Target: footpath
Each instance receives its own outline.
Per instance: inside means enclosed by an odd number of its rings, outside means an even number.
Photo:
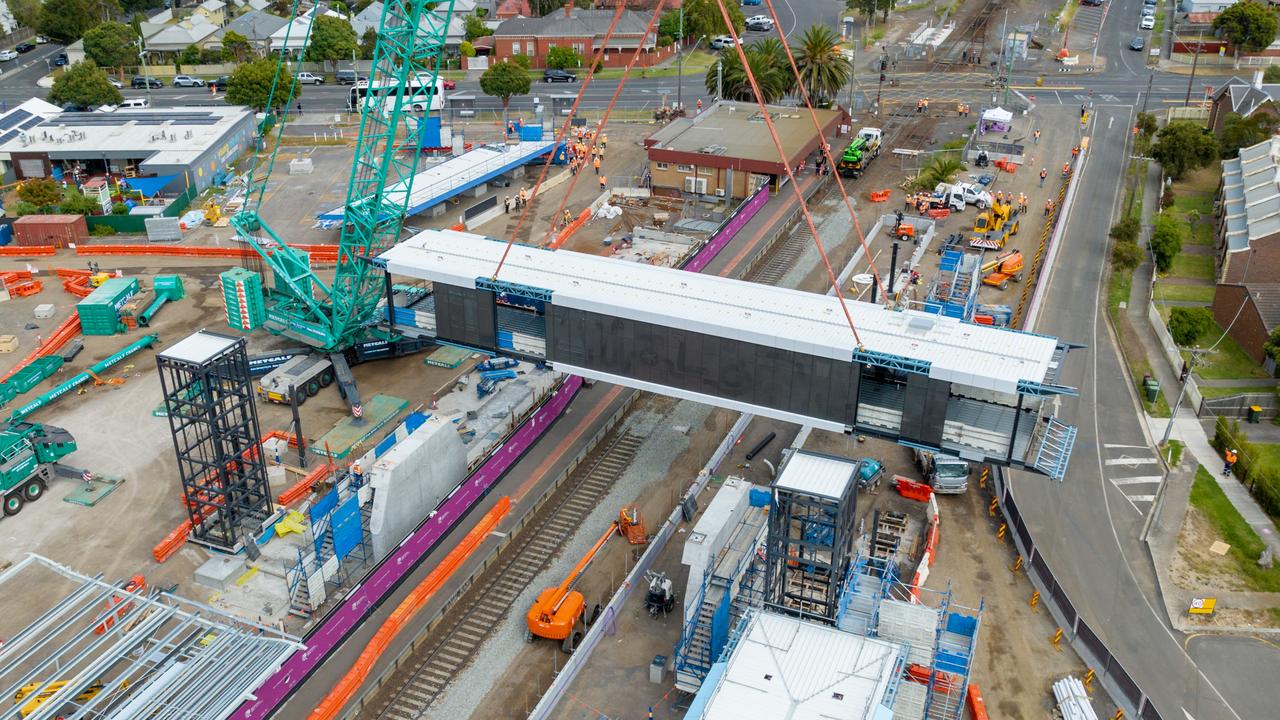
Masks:
[[[1280,562],[1280,538],[1275,525],[1242,483],[1233,477],[1221,475],[1223,459],[1210,444],[1210,432],[1196,415],[1194,409],[1183,409],[1174,420],[1171,437],[1182,442],[1192,458],[1209,471],[1234,507],[1273,552]],[[1125,311],[1154,373],[1172,406],[1180,386],[1177,369],[1172,367],[1148,318],[1147,305],[1154,270],[1149,253],[1144,253],[1146,259],[1134,272],[1130,294]],[[1154,216],[1160,197],[1160,169],[1150,162],[1144,184],[1144,198],[1139,244],[1146,249],[1154,224]],[[1170,419],[1146,416],[1147,427],[1153,442],[1158,442],[1164,435]],[[1180,512],[1170,518],[1180,525],[1182,516]]]

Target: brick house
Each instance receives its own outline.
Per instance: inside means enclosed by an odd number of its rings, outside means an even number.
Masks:
[[[744,198],[766,181],[777,189],[785,179],[785,170],[756,104],[732,101],[718,101],[693,117],[674,120],[645,140],[652,187],[657,194]],[[817,151],[821,140],[808,115],[793,108],[768,106],[790,165],[794,167]],[[837,110],[815,110],[825,138],[834,138],[842,126],[849,123],[848,116]],[[831,141],[834,153],[839,145]]]
[[[1270,333],[1280,322],[1280,136],[1275,136],[1258,144],[1241,150],[1238,158],[1224,160],[1219,195],[1220,216],[1216,247],[1216,290],[1212,309],[1216,320],[1224,328],[1230,326],[1230,334],[1251,357],[1262,363],[1264,355],[1262,347]]]
[[[503,21],[494,34],[494,57],[504,61],[516,55],[529,56],[532,67],[545,67],[547,52],[554,47],[570,47],[586,59],[591,58],[606,35],[615,13],[611,10],[584,10],[568,5],[562,9],[539,18],[516,17]],[[606,67],[625,67],[638,45],[643,48],[637,63],[641,67],[650,67],[674,55],[675,47],[657,47],[655,34],[646,35],[648,17],[627,9],[619,20],[618,25],[604,50],[602,64]]]
[[[1227,116],[1232,112],[1247,118],[1257,113],[1265,113],[1275,117],[1280,117],[1276,102],[1280,97],[1280,84],[1263,83],[1263,70],[1259,70],[1254,73],[1252,82],[1248,82],[1238,77],[1232,77],[1214,92],[1211,103],[1208,125],[1216,135],[1222,131]]]

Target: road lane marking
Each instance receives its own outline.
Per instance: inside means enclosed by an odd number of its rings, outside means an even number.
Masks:
[[[1138,496],[1125,496],[1132,502],[1154,502],[1155,495],[1140,495]]]
[[[1112,479],[1113,484],[1119,486],[1126,485],[1143,484],[1158,483],[1163,480],[1163,476],[1144,476],[1118,479]]]
[[[1105,460],[1103,464],[1107,466],[1114,466],[1119,465],[1134,466],[1144,464],[1155,464],[1160,461],[1155,458],[1118,458]]]
[[[1147,449],[1149,447],[1145,444],[1141,445],[1117,444],[1107,443],[1102,446],[1109,449],[1120,448]]]

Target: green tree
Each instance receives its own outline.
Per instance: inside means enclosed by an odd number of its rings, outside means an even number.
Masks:
[[[469,57],[467,58],[475,57],[477,53],[472,43],[464,40],[459,47],[459,52],[462,57]]]
[[[135,36],[132,28],[119,22],[105,22],[87,31],[83,39],[85,55],[99,66],[105,68],[121,68],[125,66],[137,65],[139,61],[137,48],[134,44]]]
[[[681,40],[681,11],[678,9],[665,11],[660,17],[657,32],[659,38],[665,37],[675,41]],[[659,45],[664,44],[659,40]]]
[[[102,4],[88,0],[46,0],[41,10],[36,25],[40,32],[64,43],[70,43],[83,37],[88,30],[101,22],[104,10]],[[109,4],[114,4],[114,0],[109,0]],[[106,8],[105,12],[110,12],[110,8]],[[115,9],[119,10],[118,4]]]
[[[60,213],[90,215],[102,209],[97,201],[85,196],[76,186],[69,186],[64,192],[59,207]]]
[[[858,11],[867,18],[878,12],[882,12],[882,20],[887,21],[889,12],[896,6],[896,0],[846,0],[846,9]]]
[[[230,76],[225,99],[228,104],[249,106],[260,112],[266,110],[276,69],[276,61],[269,59],[259,59],[239,66]],[[280,108],[287,100],[288,86],[283,83],[272,100],[272,108]],[[294,97],[301,97],[301,86],[294,89]]]
[[[583,57],[571,47],[565,46],[556,46],[548,50],[546,57],[546,66],[550,68],[561,69],[568,69],[581,67],[583,61]]]
[[[1187,308],[1182,306],[1171,309],[1168,326],[1171,335],[1176,344],[1186,347],[1193,344],[1198,338],[1207,333],[1214,327],[1215,323],[1212,313],[1206,308],[1202,307]]]
[[[723,98],[753,103],[756,99],[749,78],[743,68],[737,50],[730,48],[720,52],[719,73],[715,64],[708,68],[705,78],[705,85],[709,93],[715,94],[719,80]],[[780,66],[774,54],[753,44],[745,50],[747,62],[758,84],[765,103],[774,103],[786,94],[791,76],[784,65]]]
[[[22,182],[17,191],[19,200],[33,205],[40,208],[55,204],[61,201],[63,196],[63,189],[59,183],[50,179],[36,179]]]
[[[1275,39],[1277,31],[1277,20],[1274,12],[1254,0],[1241,0],[1223,10],[1213,21],[1213,27],[1229,40],[1236,54],[1258,52],[1268,47]]]
[[[1151,149],[1151,156],[1160,163],[1167,174],[1176,180],[1182,177],[1187,171],[1208,165],[1219,156],[1218,142],[1208,129],[1196,122],[1188,120],[1175,120],[1159,131],[1156,141]]]
[[[12,210],[17,217],[36,214],[40,212],[40,208],[30,202],[20,201],[13,206]]]
[[[189,44],[182,52],[179,56],[177,62],[181,65],[195,65],[200,63],[200,50],[195,44]]]
[[[255,53],[247,37],[233,30],[227,30],[224,35],[221,42],[222,50],[221,50],[223,62],[245,62]]]
[[[931,190],[940,183],[950,182],[955,175],[965,168],[958,153],[952,152],[945,152],[936,154],[917,176],[913,185],[919,190]]]
[[[1280,65],[1269,65],[1264,72],[1264,82],[1269,84],[1274,83],[1280,83]]]
[[[853,74],[853,63],[844,55],[839,46],[839,38],[834,31],[824,26],[814,25],[807,29],[801,38],[800,45],[792,50],[801,83],[814,105],[829,106],[839,92],[849,81]]]
[[[530,56],[523,54],[518,54],[511,57],[508,61],[517,66],[527,71],[531,68],[531,60]]]
[[[360,45],[360,58],[367,60],[373,60],[378,39],[378,35],[375,29],[371,27],[366,29],[361,38]]]
[[[472,42],[478,38],[492,35],[494,30],[485,25],[483,21],[473,15],[467,15],[464,20],[464,35],[466,40]]]
[[[511,96],[528,94],[531,84],[530,74],[525,69],[512,62],[504,61],[490,66],[482,75],[479,82],[482,92],[488,96],[500,98],[503,109],[503,125],[506,125],[506,113]]]
[[[47,98],[49,102],[59,105],[79,104],[91,107],[106,104],[119,104],[123,99],[121,93],[109,83],[107,75],[90,59],[71,66],[55,80]]]
[[[311,34],[306,53],[306,60],[329,62],[352,58],[358,49],[358,42],[353,28],[347,20],[322,14],[313,21]]]
[[[7,0],[8,7],[16,20],[23,26],[31,28],[37,27],[42,6],[40,0]]]
[[[1115,224],[1110,230],[1109,235],[1119,243],[1136,243],[1140,229],[1140,222],[1138,218],[1133,216],[1128,216]]]
[[[1138,266],[1142,262],[1144,255],[1142,248],[1135,242],[1130,241],[1128,242],[1116,242],[1112,251],[1112,260],[1115,266],[1121,269],[1130,270]]]
[[[1278,327],[1270,333],[1268,340],[1263,345],[1264,353],[1280,366],[1280,327]]]
[[[1253,146],[1269,138],[1277,128],[1277,120],[1268,113],[1259,112],[1247,118],[1235,113],[1230,113],[1226,116],[1219,140],[1222,157],[1227,158],[1237,157],[1241,148]]]
[[[1154,258],[1157,269],[1161,272],[1167,272],[1172,269],[1174,259],[1181,252],[1183,240],[1183,226],[1172,214],[1162,213],[1157,216],[1155,225],[1150,241],[1150,248]]]
[[[712,37],[729,33],[716,0],[686,0],[683,6],[685,34],[687,38]],[[725,5],[735,30],[740,33],[745,25],[745,17],[738,3],[730,2]]]

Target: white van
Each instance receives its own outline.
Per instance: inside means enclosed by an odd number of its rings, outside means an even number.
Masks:
[[[127,99],[119,104],[118,108],[125,109],[134,108],[132,109],[148,108],[150,104],[148,98],[134,98],[130,99]]]

